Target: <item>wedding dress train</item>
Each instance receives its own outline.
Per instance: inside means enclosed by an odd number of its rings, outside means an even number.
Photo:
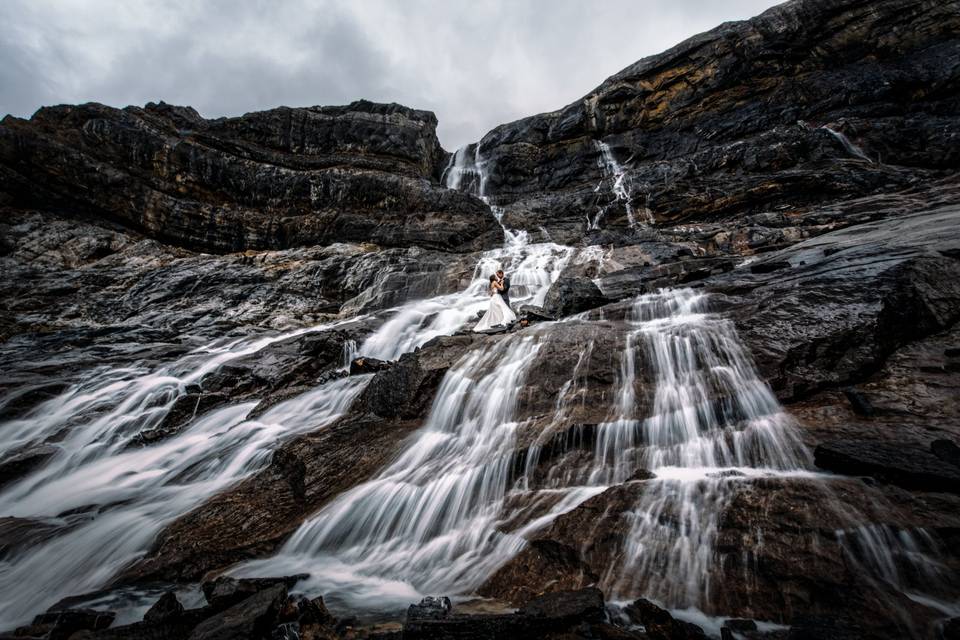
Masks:
[[[517,316],[504,301],[501,295],[495,293],[490,296],[490,303],[488,309],[484,315],[474,328],[473,332],[483,332],[498,326],[506,326],[516,321]]]

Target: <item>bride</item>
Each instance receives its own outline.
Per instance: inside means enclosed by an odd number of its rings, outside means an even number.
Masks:
[[[483,332],[499,326],[507,326],[515,322],[517,318],[515,314],[506,303],[500,293],[504,287],[502,283],[498,280],[496,275],[491,275],[489,288],[490,302],[488,309],[484,315],[474,328],[473,332]]]

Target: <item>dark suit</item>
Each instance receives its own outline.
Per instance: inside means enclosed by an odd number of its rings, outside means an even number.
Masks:
[[[503,289],[498,292],[501,296],[509,308],[510,306],[509,290],[510,288],[510,277],[505,276],[502,281]]]

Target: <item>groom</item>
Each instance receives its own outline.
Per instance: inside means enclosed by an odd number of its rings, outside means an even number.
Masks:
[[[504,287],[498,292],[507,306],[511,308],[509,295],[510,283],[510,278],[505,276],[503,269],[496,271],[496,275],[498,282]]]

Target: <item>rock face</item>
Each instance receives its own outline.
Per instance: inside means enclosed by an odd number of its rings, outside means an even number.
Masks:
[[[753,213],[799,215],[824,202],[904,187],[958,168],[957,139],[960,132],[955,85],[959,20],[956,3],[903,0],[881,3],[845,0],[792,2],[780,5],[749,21],[724,24],[656,56],[646,58],[610,77],[589,95],[557,111],[499,126],[481,138],[478,149],[486,170],[486,195],[507,210],[507,225],[535,230],[543,226],[554,241],[571,242],[595,234],[583,225],[584,212],[600,212],[600,227],[626,230],[629,214],[638,222],[651,218],[657,223],[725,221]],[[612,185],[622,175],[619,198]],[[777,226],[763,225],[770,234]]]
[[[499,234],[484,205],[473,197],[441,188],[432,174],[444,155],[435,135],[436,119],[430,112],[360,101],[345,107],[281,108],[228,119],[204,120],[193,109],[152,103],[143,108],[116,109],[96,104],[43,108],[28,121],[7,116],[0,126],[0,204],[90,214],[118,221],[170,244],[216,252],[286,248],[348,241],[461,250],[496,244]]]
[[[457,638],[524,637],[559,638],[844,637],[898,638],[948,636],[944,611],[960,597],[960,104],[960,5],[922,0],[793,0],[746,22],[726,24],[619,72],[572,106],[498,127],[455,156],[439,148],[432,114],[391,104],[279,109],[216,121],[164,103],[120,110],[93,104],[44,108],[29,120],[6,118],[0,125],[0,436],[0,501],[18,515],[0,518],[0,557],[44,586],[78,577],[60,569],[96,526],[119,513],[152,530],[91,588],[107,590],[63,600],[22,633],[95,638]],[[416,566],[473,581],[457,592],[376,575],[386,589],[454,596],[349,610],[351,578],[324,594],[339,623],[316,592],[291,596],[331,576],[243,579],[238,563],[271,555],[325,506],[402,458],[409,454],[431,474],[387,479],[384,492],[411,496],[427,485],[439,528],[395,547],[430,558],[438,546],[482,557],[483,576],[425,561]],[[474,286],[495,261],[512,273],[532,261],[542,266],[513,279],[523,323],[492,336],[468,332],[482,301]],[[674,467],[670,447],[710,440],[699,427],[660,447],[666,423],[723,416],[721,448],[762,458],[758,465],[715,465],[706,446]],[[143,621],[105,628],[112,615],[69,608],[140,590],[154,599]],[[360,539],[376,525],[387,545],[406,522],[389,510],[349,522]],[[26,580],[5,595],[33,594],[37,608],[9,614],[22,626],[51,604]],[[502,230],[479,194],[490,200],[506,229],[577,246],[526,245],[522,233],[501,247]],[[206,606],[186,608],[168,588],[203,582]],[[445,529],[462,504],[481,511],[481,530]],[[778,427],[783,419],[790,431],[753,452],[751,431]],[[717,623],[705,631],[680,619],[694,605]],[[122,489],[140,482],[162,497],[142,505]],[[108,475],[93,499],[71,485]],[[674,549],[698,567],[665,573]],[[765,461],[793,446],[797,461],[776,468]],[[620,574],[624,565],[647,556],[654,565]],[[514,374],[527,367],[506,389],[486,377]],[[53,547],[57,572],[36,570]],[[497,540],[496,553],[476,544],[475,534]],[[746,401],[731,391],[728,379],[743,379]],[[477,424],[497,420],[496,442]],[[389,629],[367,628],[367,616],[390,622]],[[639,521],[656,533],[631,539]],[[752,618],[792,627],[770,631]],[[434,433],[432,416],[453,417]],[[457,485],[476,470],[483,483]],[[710,525],[700,539],[690,522]]]

